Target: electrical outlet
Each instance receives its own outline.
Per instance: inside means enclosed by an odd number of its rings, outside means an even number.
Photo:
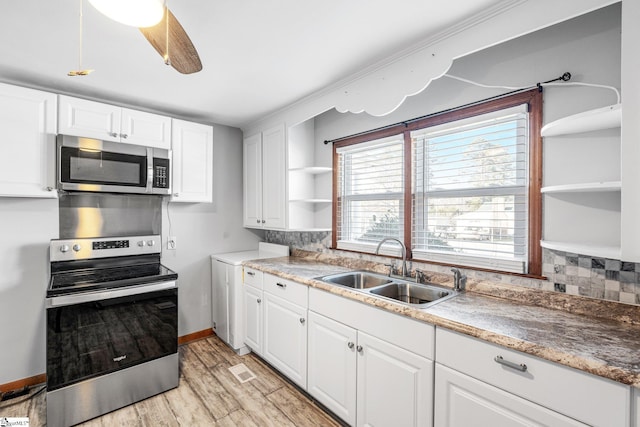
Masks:
[[[177,245],[176,236],[169,236],[167,242],[167,249],[170,250],[175,250],[177,249]]]

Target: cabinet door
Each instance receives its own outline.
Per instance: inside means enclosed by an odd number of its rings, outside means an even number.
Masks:
[[[121,108],[106,104],[60,95],[59,102],[58,130],[60,134],[72,135],[77,136],[119,142],[120,140],[121,118]]]
[[[229,316],[229,288],[228,265],[218,260],[212,260],[213,271],[212,278],[213,283],[212,290],[212,314],[216,335],[228,344],[230,336],[229,325],[230,327]]]
[[[264,227],[268,229],[277,228],[285,228],[286,224],[285,214],[286,210],[286,174],[287,170],[286,163],[285,129],[284,125],[262,132],[262,187],[263,191],[262,208],[262,218]]]
[[[632,427],[640,427],[640,389],[633,387],[632,406]]]
[[[121,142],[165,149],[171,149],[171,118],[155,114],[123,108],[121,118]]]
[[[343,324],[310,311],[308,327],[308,386],[307,391],[315,398],[338,416],[351,425],[356,425],[356,351],[355,344],[357,339],[356,330]]]
[[[243,196],[244,226],[254,228],[262,228],[262,154],[261,133],[244,139],[243,144]]]
[[[213,162],[213,130],[210,126],[174,119],[172,123],[173,175],[172,201],[183,202],[212,202]]]
[[[582,426],[586,425],[538,405],[439,364],[435,366],[435,414],[434,423],[435,427],[457,427],[480,426],[505,427],[528,426],[552,426],[556,427]]]
[[[357,392],[357,426],[428,426],[432,425],[433,371],[433,362],[422,357],[364,333],[358,331]]]
[[[307,310],[285,300],[264,292],[264,358],[280,371],[301,387],[306,389],[307,357],[307,328],[306,324]]]
[[[55,154],[56,108],[57,99],[55,94],[10,85],[0,84],[0,126],[3,142],[0,146],[0,196],[56,198],[58,193],[54,191],[55,183]]]
[[[250,347],[252,351],[259,355],[263,355],[263,296],[261,291],[244,284],[243,291],[244,296],[245,340],[246,345]]]

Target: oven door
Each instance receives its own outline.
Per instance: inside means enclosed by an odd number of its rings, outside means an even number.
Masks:
[[[46,311],[47,369],[47,392],[94,377],[163,357],[177,352],[178,297],[176,282],[172,281],[102,292],[77,294],[48,298]]]

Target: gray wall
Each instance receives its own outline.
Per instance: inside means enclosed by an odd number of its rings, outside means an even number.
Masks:
[[[48,254],[49,240],[58,237],[58,199],[0,198],[0,230],[2,237],[0,248],[0,342],[2,349],[0,353],[0,384],[45,373],[45,336],[44,305],[48,276]]]
[[[167,210],[170,214],[172,235],[177,236],[178,248],[175,252],[163,249],[163,263],[179,273],[179,334],[183,335],[211,328],[210,291],[211,280],[209,254],[255,248],[263,233],[245,230],[242,225],[242,133],[237,129],[214,124],[213,204],[180,204],[163,202],[163,243],[169,232]],[[44,302],[48,278],[48,252],[49,240],[58,237],[58,200],[0,198],[0,231],[3,238],[0,248],[0,310],[2,321],[0,325],[0,385],[45,373],[45,335]]]
[[[163,250],[163,264],[179,273],[179,336],[211,328],[211,279],[210,254],[228,252],[256,248],[264,233],[243,228],[242,201],[242,132],[238,129],[214,124],[213,203],[168,203],[168,209],[164,208],[163,229],[163,243],[169,235],[177,237],[177,250]]]

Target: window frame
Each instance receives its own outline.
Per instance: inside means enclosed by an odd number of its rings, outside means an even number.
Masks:
[[[447,123],[526,104],[529,115],[529,152],[528,203],[528,241],[527,245],[528,271],[524,274],[460,265],[459,266],[471,269],[499,272],[505,274],[520,275],[538,277],[542,277],[542,250],[540,244],[542,233],[542,197],[541,193],[542,179],[542,138],[540,133],[542,125],[542,91],[537,88],[502,96],[433,114],[338,140],[333,143],[333,194],[332,217],[332,249],[337,249],[337,232],[339,217],[337,212],[338,202],[338,148],[384,138],[400,134],[404,135],[404,241],[407,250],[407,259],[413,260],[411,223],[413,190],[412,185],[412,155],[411,132]],[[446,263],[416,260],[441,265],[455,265]]]

